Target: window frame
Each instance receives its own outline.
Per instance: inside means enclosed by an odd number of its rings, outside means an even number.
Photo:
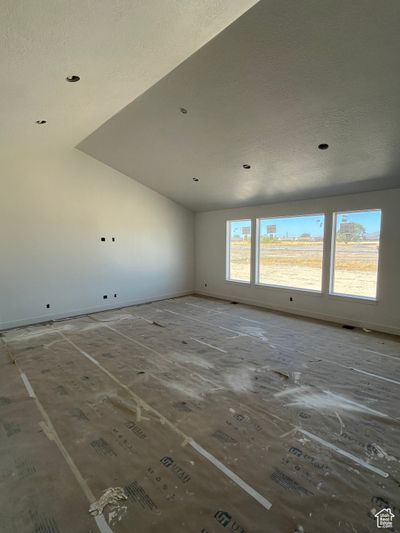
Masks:
[[[326,228],[326,220],[327,214],[319,212],[317,213],[294,214],[296,215],[288,214],[275,216],[259,217],[256,220],[256,240],[255,247],[256,245],[255,262],[255,285],[261,287],[266,287],[276,289],[280,289],[310,293],[314,295],[322,295],[323,291],[323,276],[324,254],[324,248]],[[260,281],[260,263],[259,265],[260,257],[260,227],[262,219],[263,220],[285,218],[298,218],[306,217],[310,216],[320,217],[324,219],[324,227],[322,245],[321,275],[321,289],[315,289],[295,287],[288,285],[279,285],[268,283],[264,283]]]
[[[243,284],[247,286],[251,285],[252,281],[252,261],[253,239],[253,218],[238,218],[236,219],[226,219],[226,235],[225,258],[225,281],[230,283]],[[230,278],[231,272],[231,222],[250,222],[250,276],[248,281],[244,280],[238,280]]]
[[[381,251],[381,240],[382,230],[383,212],[382,208],[362,208],[364,209],[359,209],[335,211],[332,212],[332,230],[330,256],[329,281],[328,296],[335,298],[343,299],[358,300],[367,303],[377,303],[379,299],[380,287]],[[366,296],[336,292],[334,291],[335,271],[336,243],[337,221],[337,217],[344,214],[361,213],[364,212],[380,212],[379,243],[379,249],[376,276],[376,293],[375,297]]]

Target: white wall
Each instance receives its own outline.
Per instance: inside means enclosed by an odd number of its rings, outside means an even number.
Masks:
[[[400,189],[280,204],[197,213],[195,225],[196,273],[195,283],[196,292],[218,297],[290,312],[302,315],[365,327],[400,334]],[[235,219],[319,213],[326,212],[325,230],[323,286],[325,290],[322,294],[286,289],[241,284],[225,281],[226,221]],[[335,211],[366,209],[382,208],[381,245],[378,286],[378,302],[372,302],[327,295],[329,275],[329,253],[332,230],[330,214]],[[294,297],[291,303],[289,297]]]
[[[1,182],[0,207],[0,329],[44,320],[173,296],[193,291],[193,231],[194,217],[191,212],[103,164],[76,150],[56,153],[52,149],[46,154],[25,153],[19,160],[13,156],[3,166]],[[108,300],[103,300],[103,294],[108,294]],[[106,243],[99,239],[106,236]],[[46,310],[47,302],[52,306]],[[114,244],[111,237],[117,238]]]

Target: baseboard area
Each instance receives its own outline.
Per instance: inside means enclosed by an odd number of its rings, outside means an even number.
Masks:
[[[360,328],[365,328],[374,331],[396,335],[400,335],[400,328],[396,328],[366,321],[359,321],[355,319],[344,319],[338,316],[312,312],[302,309],[292,307],[274,306],[249,298],[243,298],[233,297],[229,295],[217,293],[212,293],[207,291],[195,289],[194,294],[202,296],[206,296],[227,301],[231,301],[233,300],[239,303],[250,305],[275,311],[283,312],[291,315],[310,318],[338,324],[345,324]]]
[[[38,324],[49,321],[71,318],[92,313],[122,308],[125,307],[169,299],[193,294],[194,290],[185,290],[166,294],[149,296],[144,298],[141,298],[114,303],[106,305],[101,305],[84,308],[76,309],[58,313],[48,313],[44,315],[32,317],[28,317],[8,322],[0,322],[0,331],[3,331],[19,327]]]

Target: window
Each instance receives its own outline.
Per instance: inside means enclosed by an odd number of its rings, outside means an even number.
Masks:
[[[233,220],[227,222],[227,269],[226,276],[227,280],[233,281],[250,282],[251,276],[251,220]]]
[[[324,215],[299,216],[286,218],[282,217],[270,219],[258,219],[258,262],[257,283],[262,284],[317,291],[321,291],[322,283],[322,270],[324,223]]]
[[[334,232],[331,277],[331,293],[367,298],[376,299],[380,236],[381,210],[370,210],[368,211],[343,212],[334,214]]]

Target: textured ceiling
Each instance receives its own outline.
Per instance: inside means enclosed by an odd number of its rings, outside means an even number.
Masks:
[[[159,80],[254,4],[254,0],[9,0],[0,0],[0,109],[2,120],[0,131],[0,155],[3,173],[19,159],[39,154],[44,158],[48,155],[73,149],[82,139]],[[64,78],[71,74],[81,75],[81,82],[74,84],[67,83]],[[38,119],[48,120],[43,127],[35,124]]]
[[[80,149],[131,177],[194,210],[205,210],[379,189],[400,186],[400,0],[262,0],[226,29],[90,135],[79,145]],[[112,101],[114,90],[109,80],[108,90],[102,91],[102,101],[107,104],[107,115],[113,106],[109,104],[109,90]],[[319,143],[329,143],[327,152],[316,149]],[[148,62],[160,61],[158,48]],[[179,113],[180,106],[189,109],[187,114]],[[250,171],[241,168],[246,162],[251,165]]]

